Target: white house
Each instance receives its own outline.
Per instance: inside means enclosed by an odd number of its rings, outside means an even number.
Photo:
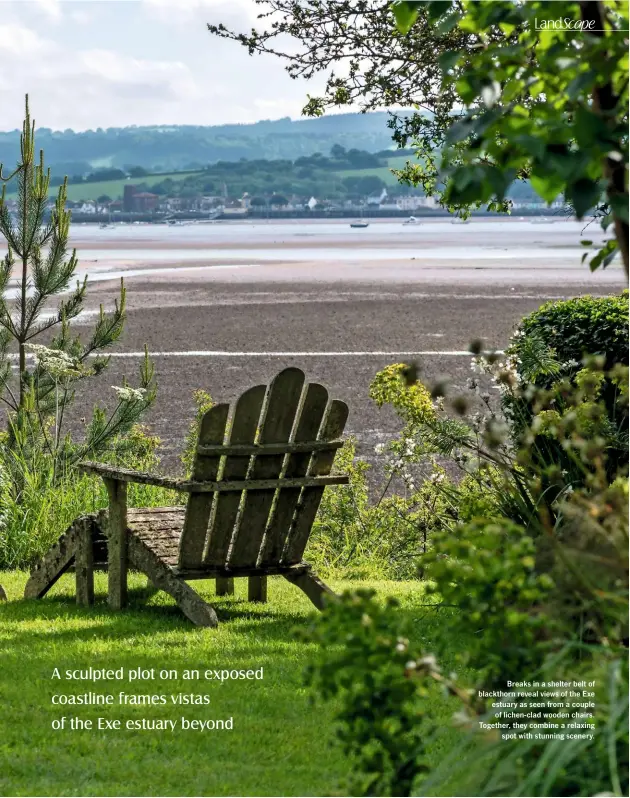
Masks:
[[[398,198],[397,203],[398,210],[409,211],[414,211],[421,207],[433,208],[437,207],[437,203],[433,197],[419,196],[407,196]]]

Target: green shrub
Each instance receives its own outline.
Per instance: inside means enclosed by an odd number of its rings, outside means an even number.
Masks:
[[[629,361],[628,306],[628,291],[619,296],[603,297],[586,296],[568,300],[547,303],[523,319],[506,352],[508,365],[513,368],[518,380],[548,389],[563,376],[574,384],[584,365],[595,358],[601,371],[610,372],[619,366],[627,366]],[[628,423],[627,407],[623,408],[618,401],[620,389],[619,382],[606,376],[599,386],[598,395],[606,410],[610,427],[608,437],[615,452],[609,456],[610,474],[614,475],[619,467],[628,465],[627,431]],[[515,397],[508,392],[504,393],[503,402],[505,412],[512,425],[512,434],[516,443],[533,418],[534,410],[526,396]],[[561,462],[564,469],[568,467],[562,452],[548,441],[540,441],[541,456],[550,461]]]
[[[335,461],[335,470],[349,475],[349,485],[329,487],[325,492],[311,534],[305,556],[321,574],[343,578],[370,579],[403,579],[418,577],[418,559],[421,549],[422,526],[414,510],[417,503],[413,495],[403,496],[398,495],[382,496],[376,501],[369,501],[367,477],[370,465],[356,458],[356,441],[350,437],[339,452]]]
[[[34,446],[30,435],[22,447],[19,440],[0,433],[0,568],[28,568],[34,564],[78,516],[107,507],[107,494],[100,479],[83,475],[71,463],[60,469],[59,458],[49,452],[45,445]],[[150,434],[146,426],[135,424],[125,435],[109,440],[107,448],[99,453],[99,460],[135,470],[155,471],[159,468],[161,439]],[[129,484],[129,505],[137,507],[168,506],[185,503],[186,495],[143,484]],[[194,395],[197,412],[186,438],[182,461],[186,473],[190,473],[201,417],[213,404],[210,394],[198,390]]]
[[[370,386],[369,391],[370,398],[380,407],[386,404],[392,405],[400,417],[408,424],[418,424],[433,420],[436,416],[435,407],[429,390],[420,381],[413,381],[409,383],[406,377],[408,366],[402,362],[388,366],[376,374]]]
[[[469,474],[457,484],[447,477],[443,469],[435,467],[431,477],[417,485],[409,480],[402,493],[383,491],[379,497],[369,500],[367,477],[370,465],[356,458],[356,442],[351,437],[337,454],[335,470],[350,476],[349,485],[332,486],[325,491],[313,528],[305,557],[320,573],[340,578],[404,580],[422,578],[424,572],[423,557],[429,549],[434,531],[445,528],[452,529],[457,522],[472,521],[475,517],[497,513],[495,497],[477,477]],[[403,444],[398,440],[391,443],[394,448]]]
[[[408,366],[402,362],[387,367],[376,374],[369,388],[369,396],[380,407],[389,403],[404,422],[405,426],[398,441],[394,442],[393,449],[401,458],[415,460],[428,454],[451,455],[454,449],[470,437],[471,431],[468,425],[445,414],[441,393],[437,391],[437,399],[433,401],[431,391],[411,374]]]
[[[336,698],[340,740],[354,767],[353,794],[363,795],[625,795],[628,789],[627,556],[627,481],[620,481],[611,489],[567,496],[561,512],[572,530],[560,526],[555,535],[534,537],[508,521],[470,524],[436,538],[427,558],[429,593],[457,610],[442,617],[442,638],[458,641],[459,670],[446,678],[440,668],[441,638],[427,636],[425,625],[411,627],[395,606],[379,604],[372,595],[358,592],[330,605],[315,622],[309,637],[320,649],[308,678],[323,698]],[[479,697],[479,690],[505,689],[507,681],[587,680],[596,683],[593,740],[501,740],[479,727],[478,721],[494,721],[491,702]],[[437,758],[427,755],[426,745],[435,731],[430,700],[436,681],[460,702],[452,723],[460,727],[461,743]],[[561,729],[561,720],[545,719]]]
[[[369,468],[368,464],[355,458],[356,441],[350,437],[338,452],[335,461],[335,471],[349,475],[349,485],[330,486],[324,493],[308,544],[305,556],[322,574],[329,574],[333,571],[345,576],[355,576],[359,574],[376,578],[383,575],[380,561],[373,557],[372,541],[364,526],[365,513],[368,506],[368,493],[366,475]]]
[[[412,657],[420,657],[419,650],[407,639],[412,630],[396,616],[397,603],[393,598],[384,603],[376,599],[373,591],[365,590],[344,594],[339,602],[333,602],[326,608],[323,620],[313,625],[304,635],[319,646],[319,658],[307,671],[307,681],[313,685],[324,699],[336,698],[340,700],[337,734],[344,751],[351,758],[352,764],[348,795],[409,796],[418,776],[429,768],[426,762],[426,738],[433,725],[430,716],[422,711],[422,699],[413,680],[409,678],[406,665]],[[426,664],[431,667],[433,660],[429,659]]]
[[[573,363],[576,371],[586,355],[601,355],[605,356],[604,369],[611,369],[617,363],[628,365],[629,340],[628,329],[628,291],[619,296],[603,297],[584,296],[568,300],[548,302],[522,320],[519,326],[522,335],[513,340],[512,350],[517,356],[523,346],[522,342],[524,337],[536,335],[555,353],[555,358],[563,364]],[[535,380],[536,384],[550,386],[549,377]]]
[[[542,609],[554,584],[547,573],[538,573],[536,567],[536,542],[523,528],[506,519],[492,521],[480,519],[455,529],[436,531],[431,548],[424,559],[431,584],[427,588],[447,604],[457,606],[461,613],[458,620],[480,632],[466,650],[461,652],[461,664],[472,664],[483,681],[503,686],[507,680],[528,679],[540,664],[541,652],[536,649],[536,643],[554,632],[551,620]]]

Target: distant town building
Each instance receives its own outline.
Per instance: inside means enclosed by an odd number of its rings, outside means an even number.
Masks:
[[[433,208],[437,207],[437,202],[433,197],[419,196],[406,196],[402,197],[399,197],[396,204],[399,210],[408,211],[413,211],[422,207]]]
[[[545,210],[549,209],[554,210],[559,210],[565,208],[565,203],[558,199],[549,205],[542,201],[524,201],[512,200],[512,208],[515,209],[541,210]]]
[[[136,192],[136,187],[133,185],[127,184],[124,186],[123,197],[123,211],[127,212],[131,212],[134,210],[133,205],[133,198]]]
[[[97,206],[95,202],[91,200],[80,203],[75,203],[74,209],[79,213],[86,214],[97,214]]]
[[[387,192],[384,187],[380,193],[381,194],[374,194],[369,196],[367,200],[367,206],[379,206],[384,203],[387,197]]]
[[[225,202],[223,213],[227,216],[231,216],[235,217],[242,216],[248,213],[248,209],[244,207],[242,199],[237,199],[239,200],[234,200]]]
[[[384,211],[391,210],[389,211],[397,212],[400,210],[397,204],[394,200],[390,200],[386,202],[381,202],[379,206],[379,210]]]
[[[159,195],[148,192],[139,192],[135,185],[125,184],[123,192],[123,210],[126,212],[145,212],[154,210],[157,206],[160,199]]]
[[[145,212],[154,210],[157,206],[160,199],[159,195],[148,192],[139,192],[133,195],[133,210],[137,212]]]
[[[223,206],[224,201],[222,197],[216,196],[203,196],[199,198],[199,203],[198,210],[203,211],[217,209]]]

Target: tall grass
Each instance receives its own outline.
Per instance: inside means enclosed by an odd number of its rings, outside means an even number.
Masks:
[[[56,471],[54,459],[41,449],[31,448],[27,450],[0,444],[0,569],[29,568],[40,558],[78,516],[107,507],[107,493],[101,480],[83,474],[74,467],[69,467],[60,474]],[[142,427],[137,426],[106,459],[141,470],[155,469],[159,463],[157,452],[160,440],[147,435]],[[172,491],[147,485],[129,485],[129,502],[131,506],[144,507],[173,505],[182,503],[181,496]]]

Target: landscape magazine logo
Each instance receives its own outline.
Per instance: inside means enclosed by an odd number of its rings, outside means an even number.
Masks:
[[[570,30],[584,32],[595,32],[596,20],[591,20],[575,19],[567,17],[553,19],[541,19],[535,18],[535,30]]]
[[[601,33],[610,32],[605,29],[596,27],[597,21],[593,19],[586,19],[567,17],[560,17],[552,19],[539,19],[535,16],[534,21],[534,28],[538,31],[572,31],[584,33]],[[615,29],[621,31],[629,29]]]

